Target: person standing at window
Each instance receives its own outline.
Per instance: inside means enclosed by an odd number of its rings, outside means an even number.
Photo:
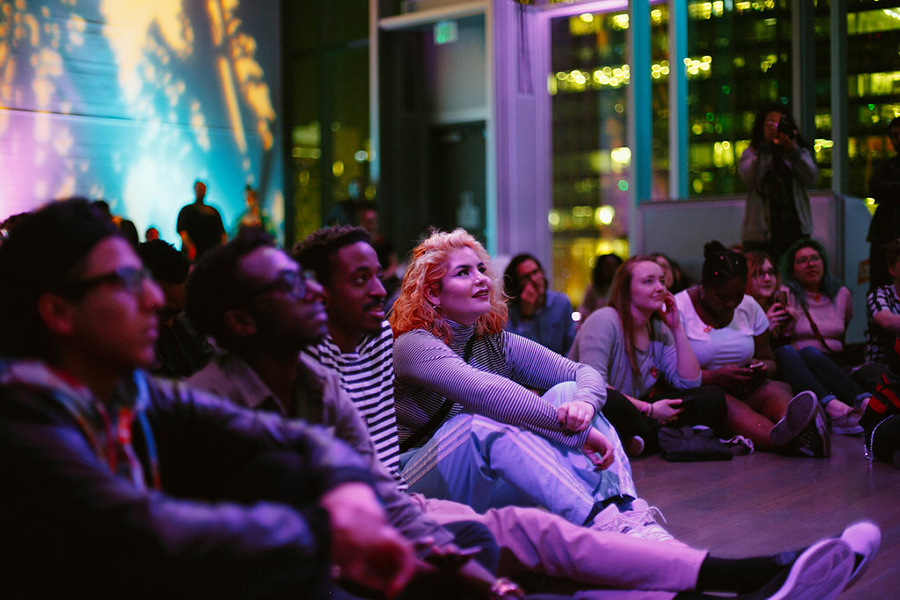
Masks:
[[[792,117],[777,105],[771,105],[760,110],[756,117],[749,146],[742,154],[739,165],[739,173],[749,189],[741,232],[744,251],[762,250],[777,261],[789,246],[798,239],[811,237],[813,229],[809,200],[805,188],[816,183],[819,173],[808,143],[800,134]]]

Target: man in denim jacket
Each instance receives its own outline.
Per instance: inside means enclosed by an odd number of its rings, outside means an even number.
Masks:
[[[174,383],[153,380],[140,369],[152,363],[162,295],[127,242],[82,199],[51,204],[18,223],[0,248],[0,355],[8,358],[0,369],[0,525],[7,553],[3,597],[179,598],[184,597],[250,598],[345,597],[331,582],[335,573],[348,582],[394,595],[409,581],[415,564],[412,544],[388,524],[364,461],[323,429],[247,412]]]

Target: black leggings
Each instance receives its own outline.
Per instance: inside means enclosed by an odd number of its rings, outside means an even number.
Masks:
[[[653,392],[646,401],[651,403],[663,399],[682,399],[683,411],[671,426],[677,427],[699,425],[704,425],[718,431],[724,422],[727,411],[727,406],[724,392],[716,386],[702,386],[684,390],[667,390],[663,392]],[[656,420],[645,416],[622,394],[617,390],[608,387],[607,400],[602,412],[618,432],[621,439],[626,440],[639,435],[645,442],[645,452],[654,452],[659,450],[657,431],[659,426]]]

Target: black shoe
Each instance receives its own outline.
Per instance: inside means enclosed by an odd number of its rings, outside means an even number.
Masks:
[[[819,405],[816,395],[810,391],[804,391],[793,397],[787,407],[784,417],[777,422],[770,432],[770,437],[773,443],[778,446],[785,446],[804,431],[814,419]]]
[[[831,456],[831,450],[830,437],[827,428],[827,417],[818,405],[815,416],[801,433],[794,438],[793,444],[798,452],[803,456],[821,458],[826,458]]]

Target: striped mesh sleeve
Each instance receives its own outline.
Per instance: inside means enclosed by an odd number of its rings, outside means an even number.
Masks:
[[[407,393],[402,401],[415,402],[417,389],[438,394],[462,406],[463,411],[482,415],[497,421],[525,428],[556,442],[572,447],[581,447],[587,436],[587,430],[576,434],[564,431],[558,421],[556,409],[538,395],[498,372],[503,370],[500,336],[487,336],[478,340],[473,346],[471,365],[467,363],[438,338],[424,331],[418,330],[403,334],[396,341],[394,349],[394,367],[398,382],[402,382]],[[401,400],[398,386],[398,405]]]

